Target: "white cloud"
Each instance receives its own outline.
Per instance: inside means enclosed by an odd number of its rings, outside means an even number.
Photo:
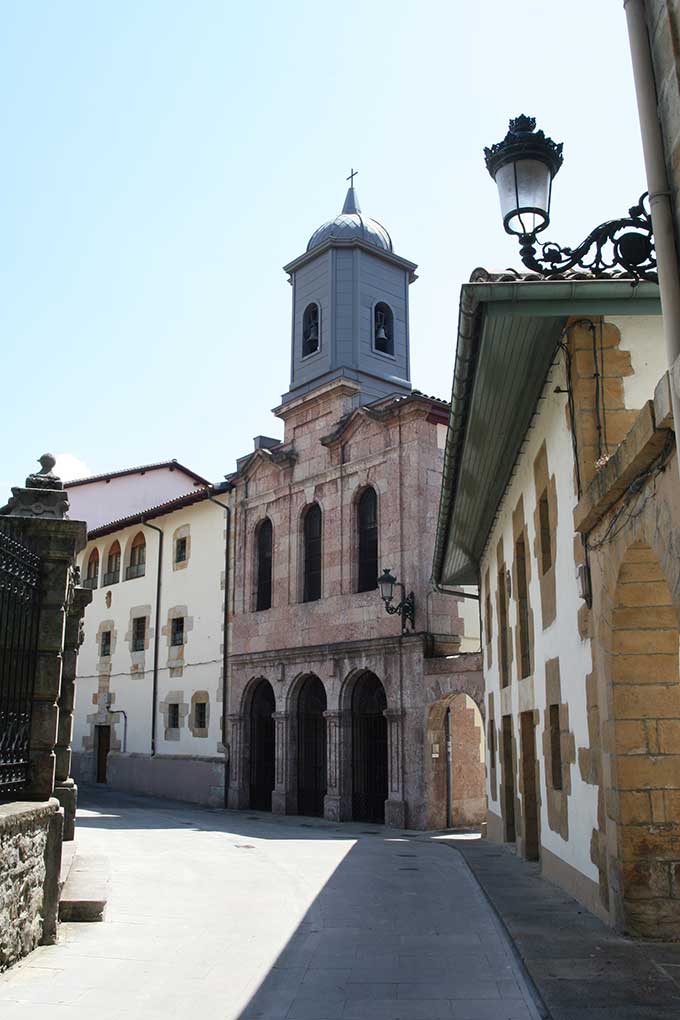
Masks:
[[[82,460],[73,454],[69,453],[59,453],[55,455],[56,457],[56,465],[54,469],[57,476],[63,481],[68,481],[81,478],[86,477],[93,473],[88,465]]]

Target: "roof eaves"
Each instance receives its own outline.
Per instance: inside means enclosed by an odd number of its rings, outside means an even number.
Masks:
[[[206,486],[211,484],[210,481],[174,459],[172,460],[137,466],[110,472],[106,472],[96,475],[89,476],[64,482],[64,487],[69,488],[139,473],[144,473],[165,468],[172,470],[178,470],[192,478],[199,484]]]

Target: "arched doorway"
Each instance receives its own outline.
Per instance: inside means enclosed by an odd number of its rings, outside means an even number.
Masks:
[[[636,542],[628,549],[621,566],[616,586],[612,620],[613,628],[609,661],[613,713],[612,782],[616,795],[607,799],[611,816],[616,821],[621,920],[624,928],[634,935],[655,938],[680,938],[678,901],[673,892],[680,831],[676,807],[680,800],[680,780],[677,765],[680,695],[678,621],[667,582],[654,551],[644,542]]]
[[[384,823],[385,813],[385,801],[388,795],[388,766],[387,721],[384,715],[387,704],[385,691],[379,679],[372,673],[366,672],[357,679],[352,694],[352,814],[354,820]]]
[[[323,816],[326,790],[326,721],[323,714],[326,710],[327,702],[325,688],[317,676],[309,675],[303,681],[299,691],[297,707],[298,744],[297,783],[298,801],[297,805],[298,813],[304,815]]]
[[[483,722],[479,708],[471,696],[463,692],[457,692],[439,699],[429,707],[427,722],[425,756],[427,813],[429,827],[438,829],[477,826],[486,820],[485,751]]]
[[[275,782],[275,726],[273,716],[275,709],[275,696],[270,683],[264,679],[259,679],[252,695],[250,714],[250,807],[257,810],[272,811],[272,793]]]

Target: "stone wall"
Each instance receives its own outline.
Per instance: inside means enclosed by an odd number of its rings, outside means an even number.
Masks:
[[[61,828],[63,824],[58,802],[53,798],[45,803],[17,802],[0,806],[0,972],[30,952],[40,944],[52,942],[56,933],[57,895],[61,848]]]

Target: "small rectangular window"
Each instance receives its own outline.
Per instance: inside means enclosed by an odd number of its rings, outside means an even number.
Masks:
[[[552,552],[551,539],[550,516],[549,505],[547,492],[545,489],[539,500],[538,506],[539,510],[540,539],[541,561],[542,574],[546,574],[552,565]]]
[[[111,639],[112,635],[110,630],[106,630],[101,633],[100,650],[101,657],[110,656],[111,652]]]
[[[509,639],[508,624],[508,598],[504,563],[498,573],[498,620],[500,651],[500,679],[502,689],[509,685],[509,656],[508,643]]]
[[[205,729],[207,726],[207,703],[203,702],[197,702],[195,705],[195,720],[194,724],[196,729]]]
[[[492,619],[491,600],[489,591],[487,589],[485,605],[485,617],[486,643],[489,644],[492,639]]]
[[[493,718],[490,718],[488,724],[488,754],[491,771],[495,771],[496,767],[495,727]]]
[[[519,663],[521,680],[531,674],[531,656],[530,637],[528,592],[525,548],[524,537],[519,537],[515,545],[515,560],[517,583],[517,593],[516,591],[518,620],[520,661]]]
[[[175,547],[175,562],[178,563],[185,562],[187,558],[187,537],[182,537],[177,539]]]
[[[168,729],[179,729],[179,704],[175,703],[168,704]]]
[[[179,617],[177,618],[173,618],[171,622],[171,644],[174,646],[179,646],[184,644],[184,617]]]
[[[555,790],[559,790],[563,789],[562,770],[561,737],[560,730],[559,704],[549,705],[550,742],[551,758],[552,786]]]
[[[143,651],[145,648],[146,626],[146,617],[138,617],[133,619],[132,651]]]

